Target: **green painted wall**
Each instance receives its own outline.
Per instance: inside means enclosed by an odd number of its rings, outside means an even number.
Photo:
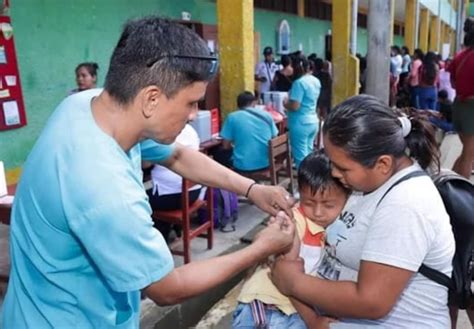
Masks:
[[[137,1],[119,0],[12,0],[10,10],[22,84],[28,123],[25,127],[0,133],[0,160],[4,161],[7,169],[19,166],[23,163],[51,112],[75,85],[74,67],[82,61],[96,61],[99,65],[99,86],[102,85],[112,50],[118,39],[122,26],[127,19],[152,14],[158,14],[170,17],[180,17],[183,10],[193,13],[193,18],[208,23],[216,22],[215,4],[209,1],[199,0],[160,1],[154,0],[143,0]]]
[[[13,28],[27,115],[28,125],[22,128],[0,133],[0,160],[4,161],[8,170],[22,165],[52,111],[75,85],[74,69],[77,64],[84,61],[96,61],[99,65],[99,86],[102,85],[112,50],[118,39],[122,26],[127,19],[153,14],[157,14],[173,18],[180,18],[182,10],[192,13],[192,19],[208,24],[216,24],[215,0],[139,0],[135,1],[125,0],[12,0],[10,12]],[[276,48],[278,23],[283,19],[287,19],[290,25],[292,50],[297,50],[301,42],[305,54],[315,52],[322,57],[324,53],[324,36],[331,28],[331,22],[314,20],[276,12],[256,9],[255,14],[255,30],[260,32],[260,49],[268,45]],[[358,53],[367,54],[367,31],[360,29],[358,33]]]

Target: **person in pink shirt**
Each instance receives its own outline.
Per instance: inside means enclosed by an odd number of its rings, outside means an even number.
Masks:
[[[410,97],[411,98],[410,102],[412,107],[419,108],[419,98],[418,94],[419,80],[419,69],[421,66],[424,58],[424,54],[421,49],[417,48],[414,52],[413,59],[409,75]]]

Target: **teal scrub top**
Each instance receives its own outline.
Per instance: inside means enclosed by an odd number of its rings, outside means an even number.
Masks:
[[[295,111],[288,111],[288,125],[291,126],[297,124],[317,124],[318,120],[316,112],[316,107],[320,92],[321,86],[319,79],[310,74],[306,74],[293,82],[292,86],[289,93],[289,99],[300,103],[300,107]]]
[[[244,171],[251,171],[269,167],[268,144],[269,140],[276,136],[278,132],[277,128],[270,114],[265,111],[252,108],[238,110],[228,115],[221,130],[220,135],[223,139],[233,142],[233,165],[236,169]],[[256,114],[249,113],[250,110]]]
[[[136,145],[126,152],[108,135],[97,126],[91,112],[91,100],[101,92],[96,89],[75,94],[65,99],[53,113],[24,164],[22,176],[17,189],[13,207],[10,231],[11,273],[1,317],[1,327],[6,329],[45,328],[139,328],[140,308],[140,290],[167,275],[174,267],[172,256],[162,236],[154,227],[150,216],[151,210],[142,182],[141,156],[149,160],[162,161],[170,157],[174,146],[162,145],[148,141]]]

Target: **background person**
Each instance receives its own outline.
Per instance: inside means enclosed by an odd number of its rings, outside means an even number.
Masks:
[[[423,62],[419,69],[419,79],[418,92],[419,108],[423,110],[429,109],[432,110],[436,110],[437,96],[437,86],[439,79],[439,67],[436,61],[436,55],[434,52],[428,51],[424,57]]]
[[[90,89],[96,88],[97,80],[97,72],[99,68],[98,64],[94,62],[85,62],[80,64],[76,67],[75,71],[77,87],[76,89],[71,90],[70,94]]]
[[[287,110],[288,118],[288,126],[291,149],[294,160],[294,163],[297,169],[301,162],[307,155],[313,151],[315,137],[318,131],[318,126],[319,120],[317,114],[317,104],[321,88],[321,84],[319,80],[310,73],[309,68],[309,62],[303,54],[298,54],[293,62],[294,72],[294,80],[289,95],[288,99],[284,101],[284,106]]]
[[[453,122],[455,129],[458,133],[463,145],[462,153],[454,163],[453,170],[459,174],[469,179],[472,173],[474,158],[474,64],[474,18],[471,17],[465,20],[464,30],[465,34],[464,43],[465,48],[456,55],[448,69],[451,74],[452,83],[456,91],[456,98],[453,107]]]
[[[263,170],[269,167],[269,151],[268,146],[271,139],[278,135],[278,130],[270,114],[266,111],[255,108],[257,100],[251,92],[246,91],[238,95],[237,100],[237,104],[238,110],[233,112],[228,115],[221,130],[220,135],[223,139],[223,148],[226,150],[232,150],[232,167],[236,170],[243,173]]]
[[[157,164],[152,165],[150,173],[152,183],[152,187],[146,191],[147,193],[152,210],[170,211],[182,209],[182,177],[178,175],[164,166]],[[181,145],[195,150],[199,150],[200,140],[198,134],[188,122],[177,137],[175,141]],[[162,221],[155,221],[155,226],[160,231],[167,242],[169,243],[169,236],[172,226],[170,223]],[[194,185],[189,192],[189,201],[191,205],[200,197],[201,185]]]
[[[281,64],[283,68],[277,71],[274,76],[272,83],[272,90],[276,91],[280,91],[287,92],[291,88],[293,72],[293,69],[290,56],[286,55],[282,55],[281,60]]]
[[[273,48],[268,46],[263,49],[264,60],[258,63],[255,70],[255,80],[259,82],[259,88],[258,90],[259,94],[257,98],[262,97],[263,93],[270,91],[272,82],[274,78],[275,74],[280,68],[274,61],[273,54]]]
[[[421,49],[417,48],[414,52],[413,56],[413,60],[411,64],[411,67],[408,79],[409,82],[411,106],[415,108],[420,108],[419,99],[419,89],[420,79],[419,74],[420,68],[424,59],[424,54]]]

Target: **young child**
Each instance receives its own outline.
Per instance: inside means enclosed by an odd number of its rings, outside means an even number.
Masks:
[[[300,197],[300,202],[293,210],[300,242],[299,256],[304,260],[305,273],[316,275],[318,265],[325,238],[325,228],[335,220],[345,205],[349,192],[338,180],[332,177],[330,163],[325,153],[315,151],[307,156],[302,162],[298,171],[298,182]],[[239,303],[233,315],[233,328],[289,328],[293,329],[310,327],[316,321],[324,321],[324,317],[319,317],[313,309],[306,305],[292,300],[280,293],[272,283],[268,276],[269,271],[268,267],[259,267],[256,271],[244,284],[238,299]],[[299,255],[295,254],[291,257],[295,258]]]

